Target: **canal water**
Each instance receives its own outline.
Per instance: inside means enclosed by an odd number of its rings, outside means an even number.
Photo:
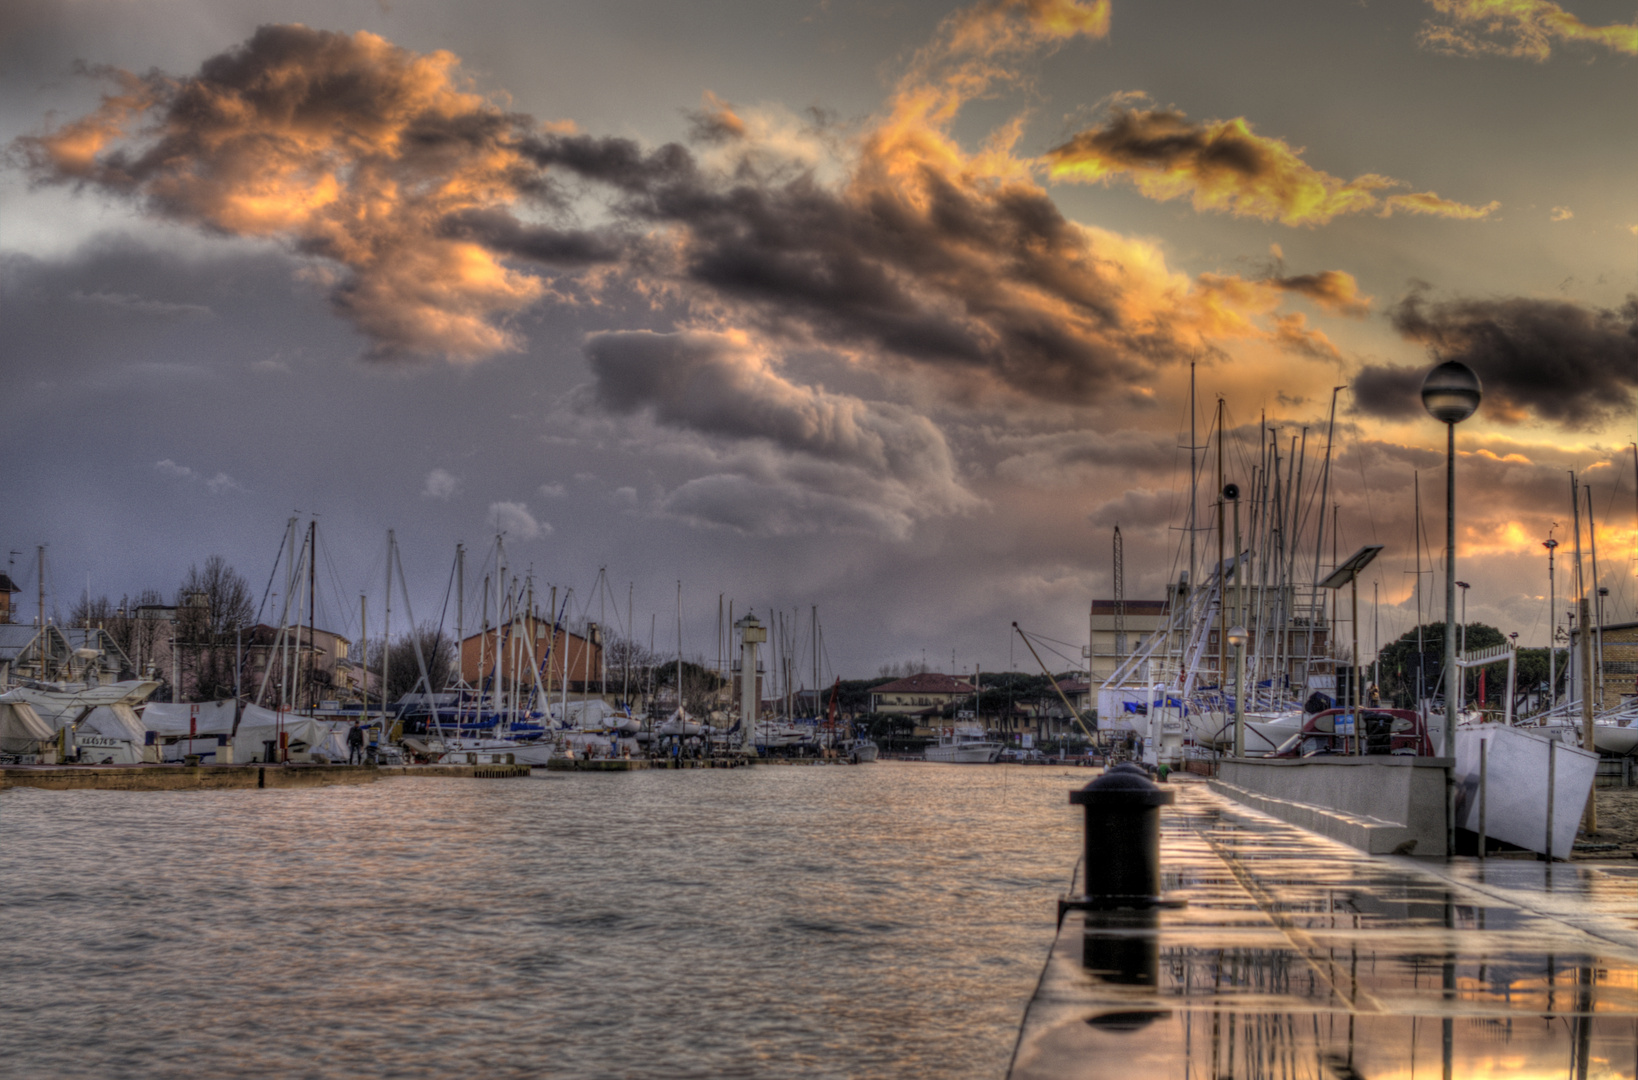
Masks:
[[[1000,1078],[1005,1072],[1019,1024],[1053,938],[1055,905],[1078,853],[1080,825],[1066,794],[1089,774],[1062,768],[876,763],[868,766],[542,775],[524,780],[404,779],[318,790],[167,793],[7,791],[0,795],[0,1072],[20,1076],[448,1077],[452,1076]]]

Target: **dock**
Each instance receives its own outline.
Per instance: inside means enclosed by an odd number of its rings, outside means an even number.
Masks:
[[[549,772],[622,772],[644,770],[654,767],[665,767],[665,765],[655,765],[647,758],[567,758],[561,756],[549,758],[544,768]]]
[[[1010,1080],[1279,1077],[1477,1076],[1638,1076],[1638,865],[1369,855],[1225,798],[1197,782],[1177,783],[1178,801],[1161,812],[1161,875],[1166,907],[1066,913],[1020,1030]]]
[[[382,777],[449,777],[491,779],[507,779],[529,777],[532,773],[531,766],[524,764],[492,763],[468,764],[434,764],[380,766],[378,771]]]
[[[88,766],[70,765],[0,766],[0,787],[28,787],[52,790],[178,791],[190,790],[289,789],[372,783],[380,777],[382,771],[371,765],[263,764],[231,765],[147,765]]]

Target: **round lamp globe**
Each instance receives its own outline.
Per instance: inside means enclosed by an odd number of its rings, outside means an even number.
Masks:
[[[1421,391],[1422,402],[1428,413],[1441,422],[1452,424],[1465,420],[1477,410],[1482,396],[1482,387],[1478,376],[1466,365],[1458,361],[1445,361],[1432,369],[1425,378]]]

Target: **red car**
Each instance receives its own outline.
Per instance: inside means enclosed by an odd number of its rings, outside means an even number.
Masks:
[[[1368,708],[1360,710],[1359,730],[1363,737],[1363,747],[1356,737],[1352,708],[1335,708],[1315,714],[1305,722],[1301,732],[1288,738],[1272,756],[1284,758],[1353,754],[1380,755],[1436,756],[1423,719],[1411,710]]]

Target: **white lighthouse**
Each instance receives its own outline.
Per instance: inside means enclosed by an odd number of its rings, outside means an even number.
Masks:
[[[758,646],[767,641],[767,630],[753,615],[749,613],[734,624],[741,634],[741,648],[740,667],[741,671],[740,704],[741,728],[740,749],[741,753],[754,754],[754,736],[759,704],[759,690],[757,674],[758,663],[757,658]]]

